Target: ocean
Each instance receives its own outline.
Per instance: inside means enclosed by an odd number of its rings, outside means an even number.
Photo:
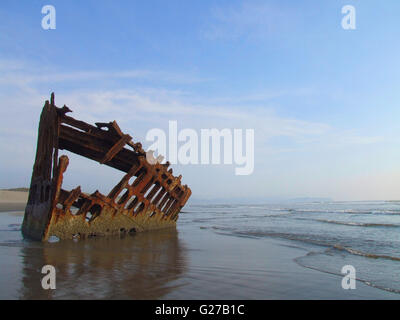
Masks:
[[[300,246],[308,251],[304,256],[296,258],[295,262],[302,266],[328,273],[342,275],[341,270],[344,265],[354,265],[357,279],[373,287],[392,292],[400,293],[400,201],[363,201],[361,202],[339,202],[255,205],[238,205],[192,206],[188,212],[196,214],[196,218],[191,219],[189,215],[184,218],[184,223],[198,224],[219,234],[240,237],[250,237],[254,239],[273,238],[289,240],[295,245]]]
[[[400,201],[364,201],[360,202],[328,202],[288,203],[257,205],[188,205],[181,211],[177,229],[149,232],[115,238],[98,238],[42,243],[23,240],[20,231],[23,215],[13,212],[0,212],[0,299],[346,299],[400,299]],[[57,290],[45,290],[41,287],[42,267],[49,264],[57,269]],[[341,272],[345,265],[352,265],[356,271],[357,285],[356,290],[344,290],[340,284],[344,276]]]

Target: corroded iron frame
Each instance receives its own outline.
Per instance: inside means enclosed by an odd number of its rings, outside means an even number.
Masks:
[[[61,108],[56,107],[52,93],[50,102],[46,101],[40,117],[36,155],[22,229],[24,237],[36,240],[47,241],[51,235],[61,239],[82,238],[94,236],[103,236],[165,228],[175,226],[180,211],[191,195],[191,189],[186,185],[181,185],[181,176],[174,178],[172,169],[168,169],[169,163],[149,163],[141,144],[133,142],[131,136],[123,133],[116,122],[89,124],[66,115],[71,110],[65,105]],[[97,191],[90,195],[82,192],[80,186],[70,191],[62,189],[63,176],[70,162],[66,155],[58,156],[59,150],[66,150],[120,170],[126,173],[117,185],[106,196]]]

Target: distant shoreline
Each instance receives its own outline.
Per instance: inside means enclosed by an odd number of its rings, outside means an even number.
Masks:
[[[17,188],[8,188],[0,189],[0,191],[9,191],[24,192],[29,192],[29,188],[21,187]]]

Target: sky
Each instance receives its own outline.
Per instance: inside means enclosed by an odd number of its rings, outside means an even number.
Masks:
[[[253,129],[255,134],[254,171],[251,175],[235,176],[235,165],[173,165],[174,173],[183,175],[183,183],[191,187],[194,199],[223,199],[227,200],[314,197],[330,198],[334,200],[400,200],[400,20],[400,2],[396,0],[375,1],[369,0],[341,0],[189,1],[29,1],[1,0],[0,9],[0,188],[29,186],[36,147],[38,120],[44,102],[54,91],[58,107],[66,104],[73,112],[71,116],[92,123],[116,120],[122,129],[146,147],[152,143],[145,140],[147,132],[154,127],[168,131],[169,121],[177,121],[178,129],[191,128],[197,131],[208,128]],[[63,151],[70,157],[70,165],[66,174],[64,188],[69,189],[81,184],[83,191],[93,192],[97,189],[106,194],[121,177],[123,173]],[[351,4],[356,10],[356,30],[342,29],[342,8]],[[41,23],[44,16],[41,11],[44,5],[52,5],[56,10],[56,29],[44,30]]]

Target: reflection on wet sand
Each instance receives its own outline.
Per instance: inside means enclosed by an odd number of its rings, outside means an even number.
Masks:
[[[177,280],[186,270],[185,250],[179,240],[178,233],[175,229],[169,229],[159,231],[140,233],[119,238],[94,238],[77,241],[67,240],[55,243],[29,243],[22,248],[23,271],[22,284],[20,295],[20,299],[47,299],[51,298],[72,299],[160,299],[179,285]],[[41,280],[45,275],[41,273],[42,267],[48,264],[53,265],[56,269],[56,290],[44,290],[41,286]]]

